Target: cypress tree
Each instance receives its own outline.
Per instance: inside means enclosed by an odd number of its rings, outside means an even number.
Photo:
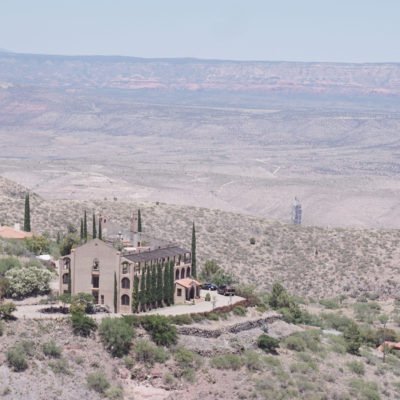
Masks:
[[[164,268],[163,281],[163,300],[165,304],[165,305],[169,306],[170,304],[169,299],[170,301],[170,294],[169,296],[170,291],[169,286],[170,288],[169,270],[169,266],[167,262],[165,262],[163,268]]]
[[[151,301],[152,307],[156,308],[157,306],[157,282],[156,271],[157,273],[156,267],[154,264],[151,269]]]
[[[152,298],[151,287],[151,266],[148,266],[146,272],[146,283],[145,296],[145,300],[146,306],[150,308],[151,310],[151,302]]]
[[[146,295],[145,290],[146,290],[145,285],[146,268],[144,267],[143,267],[140,281],[140,285],[139,300],[141,312],[145,310],[145,305],[146,301],[145,296]]]
[[[197,278],[196,259],[196,239],[195,224],[193,221],[192,232],[192,238],[191,249],[192,267],[191,269],[193,278]]]
[[[157,266],[157,283],[156,287],[157,299],[157,303],[158,307],[161,307],[162,306],[163,298],[163,284],[162,267],[160,263]]]
[[[28,192],[25,196],[25,201],[24,220],[24,231],[26,232],[30,232],[31,230],[30,210],[30,197]]]
[[[171,260],[169,268],[169,298],[170,304],[174,304],[174,294],[175,288],[174,269],[174,264]]]
[[[83,237],[85,242],[87,242],[88,233],[87,230],[87,214],[85,209],[84,213],[83,228]]]
[[[102,239],[102,219],[103,218],[99,217],[99,224],[98,233],[98,237],[101,241]]]
[[[132,311],[133,313],[137,313],[138,312],[139,300],[139,280],[138,276],[135,275],[133,284],[132,299]]]
[[[83,241],[84,237],[84,229],[83,220],[81,217],[80,222],[80,236],[81,242]]]
[[[114,274],[114,312],[117,313],[117,307],[118,303],[117,294],[117,282],[116,271]]]
[[[92,222],[92,227],[93,232],[92,234],[94,240],[97,236],[96,225],[96,219],[95,214],[93,211]]]
[[[58,245],[61,243],[61,236],[59,230],[57,233],[57,237],[56,242]]]
[[[68,289],[67,289],[69,294],[71,294],[72,290],[72,282],[71,271],[71,267],[69,263],[68,268]]]
[[[141,216],[141,212],[139,208],[138,211],[138,232],[142,232],[142,227]]]

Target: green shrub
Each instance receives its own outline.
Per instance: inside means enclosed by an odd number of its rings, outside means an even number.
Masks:
[[[380,400],[380,397],[377,384],[375,382],[371,382],[365,381],[361,379],[353,379],[349,382],[350,394],[354,398],[364,400]]]
[[[16,257],[8,257],[4,258],[1,258],[0,261],[0,275],[3,276],[8,270],[21,267],[21,263],[19,261]]]
[[[255,245],[256,241],[257,240],[253,237],[251,238],[250,239],[250,243],[251,245]]]
[[[343,336],[346,342],[346,349],[348,353],[358,355],[359,353],[359,349],[361,345],[362,341],[361,333],[359,327],[353,321],[346,329],[344,332]]]
[[[236,306],[238,307],[234,307],[233,310],[232,309],[234,315],[241,316],[245,316],[247,312],[247,309],[245,307],[241,306]]]
[[[125,356],[123,359],[125,367],[129,369],[130,369],[134,366],[134,362],[133,358],[129,356]]]
[[[152,365],[157,362],[161,363],[165,362],[168,358],[168,356],[164,349],[157,346],[147,340],[143,339],[136,341],[134,349],[135,357],[138,362],[142,362],[149,365]]]
[[[363,363],[358,361],[352,361],[347,363],[349,370],[358,375],[364,375],[365,373],[365,367]]]
[[[249,351],[244,352],[243,357],[245,366],[246,366],[249,371],[260,371],[264,369],[264,365],[263,361],[261,357],[257,352],[252,350],[247,350]]]
[[[178,315],[169,317],[172,323],[178,325],[188,325],[192,324],[193,321],[189,314],[181,314],[183,315]]]
[[[225,354],[227,355],[222,355],[212,358],[211,363],[212,367],[216,368],[217,369],[228,369],[237,370],[241,368],[244,364],[244,360],[239,356],[235,354]]]
[[[91,318],[81,312],[74,312],[71,316],[71,321],[73,332],[74,334],[79,336],[88,337],[93,332],[97,329],[97,323]]]
[[[43,347],[43,352],[46,356],[56,358],[60,358],[62,351],[62,350],[53,340],[43,344],[42,349]]]
[[[206,293],[205,297],[205,301],[210,302],[211,301],[211,297],[210,293]]]
[[[0,336],[3,336],[5,329],[5,325],[3,321],[0,321]]]
[[[206,316],[207,319],[213,321],[217,321],[219,320],[219,316],[218,314],[214,312],[209,312],[211,313],[207,313]]]
[[[123,394],[123,390],[121,387],[117,386],[112,386],[105,390],[105,397],[111,400],[122,400],[124,396]]]
[[[153,340],[157,345],[170,346],[177,343],[177,331],[175,326],[171,324],[167,317],[159,315],[151,315],[143,318],[142,323],[142,327],[149,333]]]
[[[0,318],[7,320],[12,319],[14,318],[12,314],[16,309],[16,307],[14,303],[10,302],[8,302],[0,304]]]
[[[69,365],[66,359],[62,358],[55,360],[49,362],[49,366],[55,374],[59,374],[70,375]]]
[[[101,394],[105,394],[106,390],[110,387],[110,385],[104,372],[98,371],[88,374],[87,379],[87,384],[88,388],[97,392]]]
[[[133,328],[127,324],[125,320],[121,318],[104,318],[101,322],[99,328],[99,332],[102,341],[106,349],[115,357],[122,357],[129,352],[134,334]]]
[[[81,292],[74,295],[71,298],[70,313],[77,312],[82,312],[90,314],[93,313],[94,305],[94,296],[88,293]]]
[[[141,317],[140,317],[136,315],[123,315],[122,318],[127,324],[135,328],[140,327],[141,323]]]
[[[190,314],[191,318],[192,318],[193,322],[200,322],[204,320],[205,319],[205,315],[202,313],[192,313],[194,314]]]
[[[338,313],[321,313],[320,315],[322,319],[324,328],[328,328],[337,330],[343,332],[347,329],[347,328],[353,321],[349,318]]]
[[[174,358],[181,368],[191,368],[198,367],[200,363],[200,359],[198,355],[187,349],[183,347],[178,347],[180,348],[177,348],[174,354]]]
[[[9,365],[14,371],[18,372],[26,370],[28,368],[28,364],[26,354],[22,346],[20,345],[16,345],[12,347],[7,351],[7,361]]]
[[[263,334],[258,337],[257,342],[258,347],[266,352],[272,353],[276,352],[276,349],[279,348],[279,341],[276,339],[265,334]]]
[[[307,347],[305,341],[300,337],[295,335],[291,335],[284,339],[283,342],[288,349],[300,352],[301,351],[305,351]]]
[[[318,302],[326,308],[329,309],[336,309],[340,308],[340,307],[336,299],[322,299]]]

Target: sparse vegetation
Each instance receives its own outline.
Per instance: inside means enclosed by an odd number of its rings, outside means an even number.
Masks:
[[[132,340],[134,336],[134,332],[132,327],[128,325],[124,319],[118,318],[104,318],[101,322],[99,328],[99,333],[103,343],[106,349],[115,357],[122,357],[128,353],[132,344]]]

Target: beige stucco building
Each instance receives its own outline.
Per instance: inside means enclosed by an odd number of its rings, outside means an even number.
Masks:
[[[181,304],[198,297],[200,293],[200,287],[198,282],[192,278],[191,252],[179,246],[171,245],[155,248],[141,248],[139,242],[133,252],[119,251],[111,245],[99,239],[94,239],[72,250],[70,254],[61,258],[60,263],[60,293],[66,293],[70,291],[72,295],[81,292],[92,294],[96,304],[104,305],[112,312],[127,314],[132,313],[132,301],[133,285],[135,276],[139,277],[139,283],[143,276],[143,272],[146,267],[158,265],[164,266],[173,264],[174,272],[174,298],[175,304]],[[114,302],[116,297],[117,302],[115,311]]]

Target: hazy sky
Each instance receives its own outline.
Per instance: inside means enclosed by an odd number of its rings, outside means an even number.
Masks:
[[[0,0],[0,48],[18,52],[58,54],[113,54],[146,57],[189,57],[252,60],[333,61],[354,62],[380,62],[387,61],[400,62],[400,0],[172,0]]]

